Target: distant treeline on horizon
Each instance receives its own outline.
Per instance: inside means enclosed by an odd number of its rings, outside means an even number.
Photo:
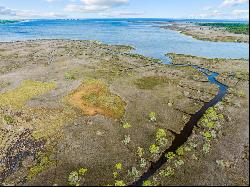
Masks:
[[[224,28],[228,31],[236,34],[245,34],[249,35],[249,23],[246,24],[242,23],[201,23],[198,25],[205,26],[216,27],[220,28]]]

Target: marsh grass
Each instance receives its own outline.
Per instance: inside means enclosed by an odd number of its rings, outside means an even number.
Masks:
[[[0,94],[0,106],[8,106],[16,108],[20,108],[21,107],[30,99],[36,96],[38,96],[44,94],[49,91],[55,88],[56,87],[55,83],[51,82],[51,83],[38,82],[36,81],[26,80],[22,82],[20,86],[13,90]]]
[[[76,78],[74,74],[70,72],[68,72],[64,74],[64,78],[67,80],[76,80]]]
[[[3,119],[7,124],[11,124],[15,121],[14,120],[11,116],[7,115],[6,114],[3,118]]]
[[[144,77],[135,81],[134,83],[139,89],[150,90],[154,89],[156,86],[163,85],[165,83],[169,83],[171,80],[166,77],[160,76],[153,76],[149,77]]]

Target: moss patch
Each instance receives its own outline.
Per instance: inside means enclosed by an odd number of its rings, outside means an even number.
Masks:
[[[135,81],[135,85],[140,89],[143,89],[150,90],[156,87],[157,86],[162,85],[162,84],[170,82],[170,79],[166,78],[168,77],[158,76],[153,76],[149,77],[144,77]]]
[[[92,116],[98,114],[117,119],[121,118],[124,115],[125,111],[125,107],[126,103],[118,96],[110,92],[106,84],[98,80],[91,80],[84,82],[84,84],[80,86],[77,90],[70,95],[69,100],[69,101],[72,105],[81,109],[85,115],[88,115]]]
[[[32,180],[35,177],[40,173],[41,173],[50,166],[54,164],[54,161],[51,160],[48,155],[47,155],[43,153],[39,153],[37,156],[38,162],[38,164],[30,168],[27,178],[28,180]]]
[[[56,87],[55,83],[46,83],[33,81],[29,80],[24,80],[19,87],[6,93],[0,94],[0,106],[12,106],[10,107],[18,108],[22,107],[25,103],[27,101],[33,97],[36,96],[41,95],[51,90]]]

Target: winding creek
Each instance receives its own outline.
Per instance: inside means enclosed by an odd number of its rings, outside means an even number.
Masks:
[[[226,94],[229,87],[219,82],[216,78],[219,74],[215,72],[212,72],[204,68],[198,67],[200,66],[190,65],[181,64],[179,65],[173,65],[176,66],[191,66],[204,74],[208,79],[211,84],[214,84],[219,87],[219,90],[216,96],[209,102],[208,103],[204,103],[203,107],[196,113],[192,115],[191,116],[190,120],[186,123],[183,129],[180,133],[181,134],[176,134],[171,146],[166,150],[163,152],[160,158],[157,162],[153,162],[150,167],[138,180],[134,182],[131,186],[142,186],[144,181],[148,180],[148,179],[156,173],[168,160],[164,155],[170,152],[174,152],[175,153],[177,149],[186,143],[188,139],[192,134],[192,132],[194,128],[205,113],[210,107],[214,107],[215,105],[221,101]]]

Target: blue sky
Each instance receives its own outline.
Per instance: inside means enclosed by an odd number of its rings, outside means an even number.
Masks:
[[[46,18],[121,18],[119,17],[127,18],[131,17],[164,18],[193,18],[200,19],[198,18],[207,19],[249,19],[249,0],[0,0],[0,19],[27,19]]]

